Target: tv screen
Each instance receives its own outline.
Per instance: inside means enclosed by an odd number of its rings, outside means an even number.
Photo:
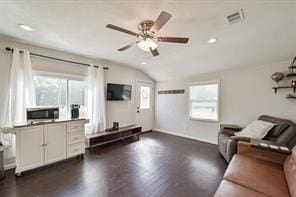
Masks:
[[[130,85],[118,84],[114,84],[108,83],[107,86],[107,101],[118,101],[131,100],[131,92],[132,86]]]

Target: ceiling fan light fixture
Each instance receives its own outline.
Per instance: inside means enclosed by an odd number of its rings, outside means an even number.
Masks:
[[[148,38],[144,40],[142,40],[138,43],[137,44],[138,48],[139,48],[144,51],[149,52],[150,52],[150,47],[153,50],[157,48],[158,46],[157,42],[154,39]]]
[[[172,15],[164,11],[163,10],[155,21],[147,20],[141,22],[138,26],[139,33],[136,33],[127,29],[111,24],[107,24],[106,27],[110,29],[114,30],[127,34],[137,37],[138,39],[137,41],[118,49],[118,51],[124,51],[132,47],[136,46],[140,49],[145,52],[150,52],[154,57],[159,55],[158,49],[157,49],[159,41],[161,43],[172,43],[187,44],[189,39],[188,37],[156,37],[157,32],[169,21],[172,16]]]

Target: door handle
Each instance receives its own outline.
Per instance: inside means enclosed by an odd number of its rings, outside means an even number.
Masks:
[[[139,109],[138,111],[137,109],[137,113],[140,113]]]

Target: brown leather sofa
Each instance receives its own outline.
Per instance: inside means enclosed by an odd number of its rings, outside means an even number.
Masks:
[[[264,140],[275,142],[279,144],[283,144],[290,148],[291,149],[296,143],[296,125],[292,121],[285,119],[278,118],[265,115],[261,115],[258,119],[276,124],[276,126],[271,130],[268,133],[264,138]],[[220,132],[219,130],[218,137],[218,148],[220,152],[228,163],[230,161],[233,156],[233,155],[237,153],[237,147],[238,141],[249,141],[250,139],[240,137],[236,137],[235,138],[234,133],[240,131],[242,128],[238,126],[234,125],[221,125]]]
[[[217,197],[262,197],[266,196],[277,197],[296,197],[296,145],[293,149],[292,154],[288,156],[284,154],[256,148],[252,147],[249,142],[239,142],[238,147],[238,154],[233,157],[216,192],[214,196]]]

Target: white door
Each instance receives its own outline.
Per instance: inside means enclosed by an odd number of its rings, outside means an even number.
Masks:
[[[136,124],[142,125],[142,131],[145,131],[152,130],[153,126],[154,100],[154,91],[153,84],[151,83],[138,81],[137,83],[136,98],[136,116],[135,114]]]
[[[43,126],[34,126],[30,127],[26,127],[17,129],[16,134],[16,166],[17,164],[16,173],[17,173],[30,169],[41,166],[44,164],[44,158],[43,137]]]
[[[66,157],[66,123],[59,123],[57,124],[51,124],[45,125],[44,130],[45,156],[45,164],[53,163],[54,162],[65,159]]]

